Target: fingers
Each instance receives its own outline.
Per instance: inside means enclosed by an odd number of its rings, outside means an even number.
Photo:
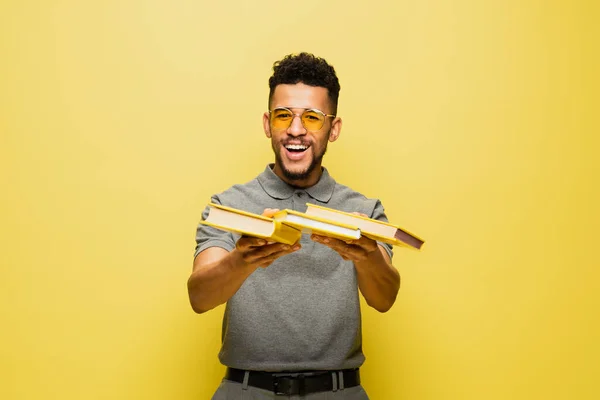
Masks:
[[[270,218],[274,216],[273,215],[279,211],[281,210],[277,209],[274,209],[268,208],[263,211],[262,215]]]
[[[241,256],[245,263],[253,265],[259,265],[261,266],[267,263],[269,264],[281,256],[291,253],[300,249],[301,245],[297,243],[293,245],[289,245],[280,243],[275,243],[269,244],[265,241],[249,241],[244,240],[241,245],[237,246],[237,248],[240,252]],[[261,246],[260,244],[251,246],[250,243],[263,243]],[[238,243],[243,240],[241,238]]]
[[[246,254],[245,260],[250,263],[257,263],[261,260],[274,257],[275,259],[285,254],[290,253],[299,249],[299,245],[295,246],[286,245],[286,244],[277,243],[270,245],[266,245],[248,252]]]
[[[318,235],[316,234],[312,234],[311,237],[312,240],[328,245],[339,245],[343,243],[345,243],[344,242],[338,239],[325,236]]]
[[[355,240],[351,240],[346,242],[348,244],[360,246],[368,252],[370,252],[375,251],[378,247],[378,246],[376,241],[365,236],[361,236],[359,239]]]
[[[314,241],[324,244],[337,252],[344,260],[359,261],[364,261],[372,250],[373,245],[370,243],[371,239],[364,238],[368,240],[364,241],[362,239],[346,241],[312,234],[311,237]],[[374,249],[378,249],[375,241],[374,244]]]
[[[267,244],[267,241],[264,239],[246,236],[242,236],[237,242],[236,244],[236,248],[241,251],[247,251],[252,248],[257,247],[263,246]]]
[[[264,256],[257,256],[253,261],[253,263],[260,266],[264,268],[268,266],[276,260],[281,257],[296,251],[300,248],[300,244],[286,249],[281,250]]]
[[[364,236],[358,239],[342,240],[313,234],[310,238],[314,240],[335,249],[341,249],[347,247],[360,247],[366,250],[371,251],[377,247],[376,242]]]
[[[261,267],[264,268],[268,266],[276,260],[281,257],[296,251],[300,248],[299,245],[297,247],[293,247],[289,249],[282,250],[268,255],[261,258],[258,258],[253,262]]]

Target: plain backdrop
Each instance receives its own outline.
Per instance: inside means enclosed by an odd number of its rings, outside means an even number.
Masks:
[[[0,7],[0,268],[0,399],[78,399],[209,399],[225,371],[217,360],[223,307],[196,316],[188,304],[186,282],[191,270],[196,225],[211,195],[254,178],[274,157],[261,125],[273,62],[292,52],[310,51],[334,64],[341,82],[339,113],[344,122],[340,139],[329,147],[324,163],[336,180],[383,202],[390,219],[427,239],[422,253],[397,248],[394,261],[403,278],[396,305],[384,315],[363,306],[364,351],[363,381],[372,400],[598,399],[599,352],[599,209],[598,5],[590,1],[369,1],[78,1],[50,1],[3,1]]]

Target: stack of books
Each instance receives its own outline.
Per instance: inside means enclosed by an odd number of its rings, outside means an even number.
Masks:
[[[290,244],[296,243],[303,233],[325,236],[343,240],[355,240],[365,236],[369,238],[396,246],[400,246],[420,250],[424,243],[422,239],[398,226],[358,215],[313,204],[307,202],[307,211],[303,213],[287,209],[279,211],[272,218],[221,205],[209,203],[209,214],[200,223],[226,231],[235,232],[244,235],[263,238],[269,241]]]

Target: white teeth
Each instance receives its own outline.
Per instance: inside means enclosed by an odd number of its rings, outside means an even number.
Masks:
[[[289,150],[306,150],[308,147],[309,146],[299,145],[286,145],[285,148]]]

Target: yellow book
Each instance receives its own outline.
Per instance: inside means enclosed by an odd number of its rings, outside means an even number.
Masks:
[[[307,203],[308,208],[306,214],[314,217],[318,217],[342,224],[352,225],[358,227],[363,235],[372,239],[393,245],[409,247],[420,250],[424,243],[424,240],[413,234],[399,227],[399,226],[354,214],[333,209],[309,203]]]
[[[273,219],[282,223],[300,230],[304,233],[308,234],[313,233],[318,235],[331,237],[343,240],[350,240],[359,239],[361,236],[361,230],[356,226],[331,221],[315,216],[308,215],[304,213],[298,212],[293,210],[285,209],[274,214]]]
[[[234,232],[244,235],[261,238],[270,241],[292,245],[300,240],[302,233],[300,230],[287,225],[268,217],[225,206],[212,203],[209,203],[209,212],[206,218],[199,223],[213,227],[221,230]]]

